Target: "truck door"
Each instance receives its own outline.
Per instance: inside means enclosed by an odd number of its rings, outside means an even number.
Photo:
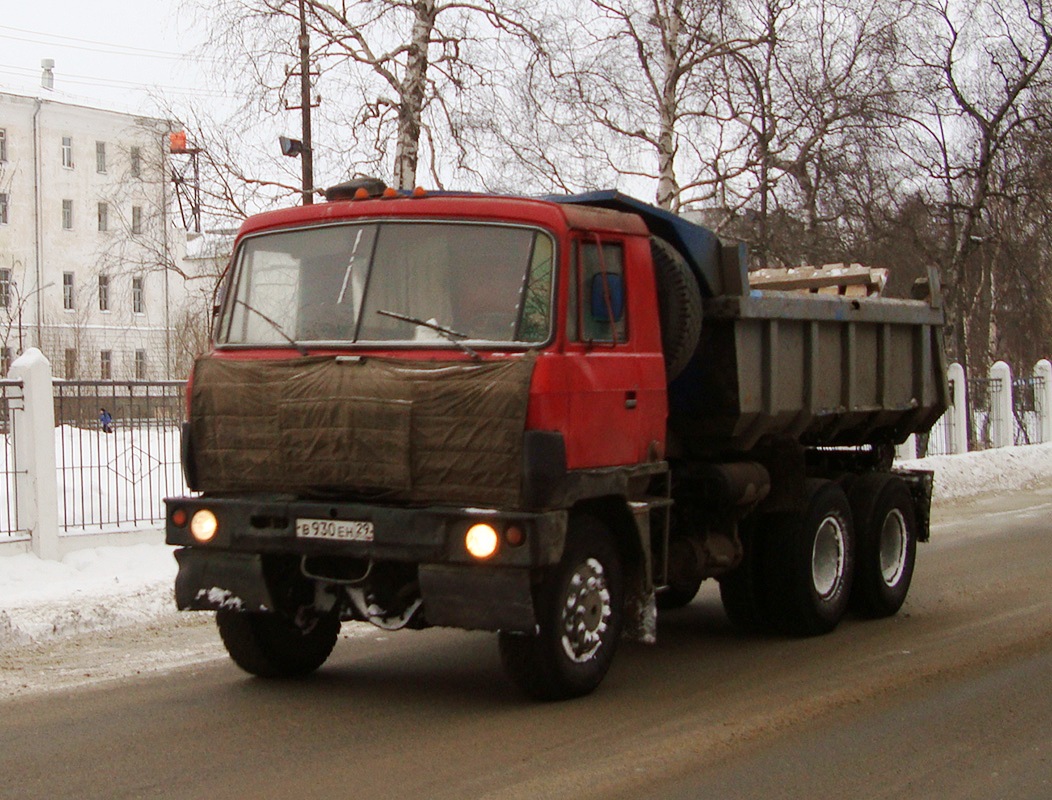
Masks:
[[[577,468],[634,464],[646,459],[647,442],[640,442],[643,427],[640,423],[640,374],[632,339],[632,322],[629,318],[625,276],[625,247],[622,241],[590,234],[575,240],[569,279],[566,349],[570,394],[570,424],[566,442],[568,467]]]

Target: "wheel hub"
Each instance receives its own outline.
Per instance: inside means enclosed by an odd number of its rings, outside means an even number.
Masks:
[[[898,509],[893,509],[885,519],[880,535],[879,546],[880,567],[883,581],[889,587],[894,587],[902,577],[907,562],[907,534],[906,525],[902,515]]]
[[[839,588],[843,579],[845,556],[845,534],[839,520],[832,516],[827,516],[821,523],[815,537],[812,555],[812,579],[815,590],[822,599],[829,599]]]
[[[562,611],[562,631],[561,642],[566,655],[575,662],[582,663],[593,657],[602,644],[602,636],[607,629],[611,611],[611,599],[603,566],[597,559],[589,558],[576,569],[570,578]]]

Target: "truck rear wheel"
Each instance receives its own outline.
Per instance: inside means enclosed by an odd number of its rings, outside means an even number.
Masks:
[[[680,374],[687,365],[698,346],[702,321],[702,305],[700,291],[696,280],[684,258],[667,242],[659,238],[651,237],[651,250],[658,296],[661,337],[666,369],[666,379],[670,382]]]
[[[767,518],[762,517],[748,525],[742,523],[739,533],[743,549],[743,559],[737,568],[719,578],[720,597],[727,617],[735,627],[747,632],[756,633],[768,630],[770,626],[770,616],[765,606],[762,578],[761,549],[764,543],[762,525]]]
[[[849,495],[856,523],[857,536],[856,573],[851,600],[852,607],[860,614],[873,618],[888,617],[898,612],[908,593],[914,570],[917,540],[917,522],[912,496],[903,479],[887,473],[875,473],[862,476],[854,482]]]
[[[316,670],[325,662],[335,646],[341,625],[339,618],[333,614],[314,616],[300,624],[285,615],[271,612],[261,613],[246,613],[220,609],[216,614],[217,625],[223,642],[233,661],[246,672],[264,678],[286,678],[303,676]]]
[[[812,636],[830,632],[837,626],[847,610],[853,577],[855,551],[851,507],[841,487],[829,481],[808,481],[808,503],[804,515],[789,517],[779,530],[772,532],[771,548],[766,566],[769,607],[775,624],[783,632],[794,635]]]
[[[504,632],[498,636],[501,659],[508,676],[527,694],[538,700],[563,700],[588,694],[600,684],[612,662],[623,627],[623,582],[621,560],[610,533],[602,523],[590,516],[579,516],[571,519],[568,539],[562,560],[535,592],[535,609],[539,631],[534,635]]]

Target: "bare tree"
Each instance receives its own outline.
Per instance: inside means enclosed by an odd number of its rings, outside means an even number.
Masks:
[[[936,258],[945,276],[953,355],[967,362],[983,363],[996,350],[997,256],[989,247],[996,239],[989,206],[998,191],[997,163],[1040,121],[1028,99],[1047,79],[1049,53],[1052,49],[1052,23],[1045,0],[972,0],[952,3],[947,0],[924,0],[913,50],[918,110],[911,119],[913,163],[931,186],[930,206],[944,224]]]
[[[551,8],[543,50],[526,75],[524,92],[532,114],[539,114],[549,138],[531,141],[515,135],[521,131],[508,129],[502,139],[522,157],[545,163],[551,145],[561,152],[584,151],[577,168],[556,162],[543,166],[547,173],[562,176],[557,182],[591,188],[589,184],[605,176],[620,184],[654,184],[656,204],[675,210],[688,204],[711,199],[719,183],[719,168],[739,144],[722,136],[723,108],[711,84],[718,60],[756,43],[736,34],[729,4],[715,0],[588,0],[570,21],[564,7]],[[533,130],[528,121],[523,129],[528,135]]]
[[[753,241],[762,264],[773,254],[779,261],[831,258],[844,247],[842,226],[848,206],[845,190],[853,194],[883,186],[873,156],[893,125],[900,91],[894,71],[900,56],[899,30],[909,11],[909,4],[885,0],[757,0],[742,5],[742,24],[761,45],[738,52],[723,62],[723,87],[735,123],[746,126],[751,145],[746,161],[754,179],[738,184],[739,197],[758,210]],[[778,218],[796,220],[797,224],[781,230],[791,238],[777,237],[771,227]],[[861,173],[871,179],[861,185],[854,179]],[[858,202],[867,206],[871,200],[859,197]]]
[[[512,4],[485,0],[379,0],[367,3],[327,3],[320,0],[305,0],[306,20],[312,47],[311,57],[317,93],[326,97],[315,113],[320,122],[315,140],[310,143],[315,155],[341,174],[363,170],[389,174],[398,188],[415,187],[422,160],[427,162],[430,178],[440,185],[457,164],[459,101],[483,82],[492,65],[485,65],[495,39],[533,37],[526,15]],[[224,0],[212,8],[219,21],[213,41],[213,53],[242,54],[248,62],[243,89],[252,99],[243,110],[273,113],[286,104],[299,14],[298,0]]]

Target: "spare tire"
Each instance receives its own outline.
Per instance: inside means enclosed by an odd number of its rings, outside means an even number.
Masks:
[[[698,345],[702,321],[702,305],[700,291],[697,282],[683,256],[665,240],[651,237],[651,251],[658,297],[661,335],[666,371],[666,379],[669,383],[678,376],[688,364]]]

